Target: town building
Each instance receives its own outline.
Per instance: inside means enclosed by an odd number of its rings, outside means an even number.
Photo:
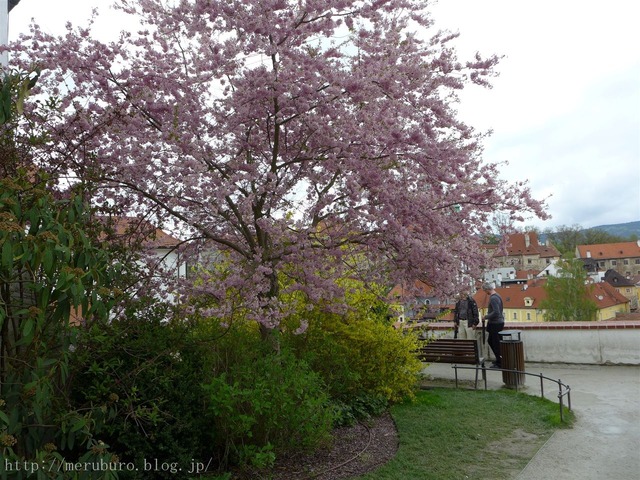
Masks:
[[[510,267],[517,271],[522,271],[535,270],[539,271],[543,270],[555,261],[559,260],[561,256],[560,252],[549,242],[545,243],[540,242],[538,236],[535,232],[511,233],[506,241],[506,251],[504,251],[496,245],[487,245],[484,247],[493,250],[493,256],[498,268]]]
[[[578,245],[575,252],[577,258],[583,260],[586,269],[591,272],[598,271],[605,271],[612,269],[629,278],[640,274],[640,240],[637,241],[623,242],[604,244]]]
[[[422,281],[417,280],[410,284],[399,284],[394,286],[387,295],[387,299],[393,312],[396,314],[396,319],[399,323],[439,319],[440,315],[448,311],[450,306],[432,294],[433,287]]]
[[[510,285],[496,288],[496,292],[500,295],[503,301],[504,314],[506,323],[519,322],[546,322],[545,311],[542,307],[542,302],[548,297],[544,287],[545,279],[535,279],[524,285]],[[596,320],[609,320],[630,312],[630,300],[605,281],[587,285],[587,296],[594,301],[597,307]],[[480,289],[474,296],[482,315],[486,314],[490,297]]]
[[[105,231],[102,236],[102,240],[114,244],[120,244],[125,247],[140,250],[150,255],[151,262],[147,262],[147,266],[153,269],[160,269],[171,276],[177,278],[186,278],[187,264],[181,256],[178,248],[181,241],[177,238],[157,227],[147,220],[139,217],[117,216],[119,217],[102,217],[98,219],[105,223]]]
[[[632,312],[638,309],[639,300],[640,300],[638,287],[634,279],[627,278],[615,270],[609,269],[604,274],[603,281],[609,284],[630,301],[630,308]]]

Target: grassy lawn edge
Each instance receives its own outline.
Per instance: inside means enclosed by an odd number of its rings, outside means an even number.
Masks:
[[[378,469],[354,480],[455,479],[490,479],[495,480],[512,478],[525,467],[530,460],[557,429],[571,428],[574,418],[572,412],[564,411],[564,424],[560,420],[559,405],[549,400],[506,389],[489,391],[445,388],[434,388],[417,391],[415,400],[396,405],[391,410],[399,434],[399,449],[394,459]]]

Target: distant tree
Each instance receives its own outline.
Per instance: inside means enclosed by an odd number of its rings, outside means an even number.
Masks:
[[[582,232],[582,240],[581,244],[586,245],[616,243],[629,241],[629,239],[621,236],[612,234],[600,229],[594,228],[590,228],[592,229],[587,229]]]
[[[543,234],[544,233],[539,227],[535,226],[524,226],[526,227],[522,228],[522,232],[525,232],[534,233],[539,236]]]
[[[313,302],[340,295],[335,279],[361,271],[357,267],[376,264],[361,276],[394,282],[426,278],[446,293],[456,291],[461,263],[476,277],[484,258],[480,239],[493,212],[503,212],[511,222],[532,214],[546,219],[542,203],[533,199],[525,183],[510,184],[499,179],[499,165],[481,160],[482,136],[456,118],[457,92],[471,84],[488,85],[498,59],[494,57],[459,61],[448,41],[458,35],[442,32],[428,33],[432,22],[421,0],[270,0],[188,1],[142,0],[119,3],[119,9],[140,19],[145,26],[106,45],[91,37],[91,27],[70,28],[64,37],[56,38],[36,27],[11,47],[16,63],[37,62],[42,67],[41,90],[57,95],[60,116],[51,125],[50,149],[61,161],[47,165],[52,170],[90,179],[98,185],[96,201],[114,204],[176,223],[193,238],[205,239],[226,256],[229,272],[196,286],[216,299],[222,315],[229,309],[224,300],[232,289],[239,292],[251,317],[258,321],[265,336],[277,329],[286,309],[282,301],[282,275],[287,275],[286,289],[302,292]],[[369,260],[356,265],[349,263],[354,258]]]
[[[577,245],[587,245],[613,243],[633,241],[633,238],[627,238],[611,234],[601,229],[596,228],[584,229],[579,225],[576,224],[570,227],[565,225],[558,227],[555,230],[547,229],[543,232],[551,242],[560,252],[564,256],[574,256]]]
[[[563,256],[569,255],[571,256],[575,255],[575,250],[577,245],[581,244],[582,238],[582,232],[583,230],[581,226],[576,224],[570,227],[565,225],[556,228],[555,230],[547,229],[544,232],[548,239],[558,250]]]
[[[588,295],[587,274],[581,261],[575,258],[569,257],[558,262],[559,271],[557,276],[549,276],[544,287],[547,297],[541,304],[541,308],[545,310],[545,318],[549,321],[592,321],[596,319],[597,305]]]

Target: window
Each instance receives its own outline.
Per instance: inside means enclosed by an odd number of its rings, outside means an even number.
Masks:
[[[635,263],[636,265],[640,265],[640,259],[635,259]]]
[[[604,261],[600,261],[599,263],[598,261],[599,267],[605,268],[603,267],[605,267],[605,263]]]
[[[513,320],[517,320],[517,312],[514,312],[513,315]]]
[[[629,265],[629,261],[628,259],[624,259],[623,263],[625,264],[623,265]]]
[[[529,312],[526,313],[526,318],[527,320],[531,320],[531,313]]]
[[[533,263],[532,262],[532,259],[528,259],[527,262],[529,264]]]
[[[627,294],[630,294],[631,293],[631,289],[629,288],[627,288],[626,291]]]
[[[615,260],[611,260],[611,265],[613,266],[617,266],[617,261]]]

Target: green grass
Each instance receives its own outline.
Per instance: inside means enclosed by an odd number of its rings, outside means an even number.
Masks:
[[[401,404],[392,408],[392,413],[397,425],[400,443],[398,452],[392,461],[371,473],[357,478],[361,480],[405,480],[488,479],[495,480],[512,478],[524,467],[557,428],[570,428],[574,418],[570,411],[564,413],[565,424],[560,422],[559,406],[551,401],[508,390],[481,391],[446,388],[438,388],[419,392],[414,402]]]

